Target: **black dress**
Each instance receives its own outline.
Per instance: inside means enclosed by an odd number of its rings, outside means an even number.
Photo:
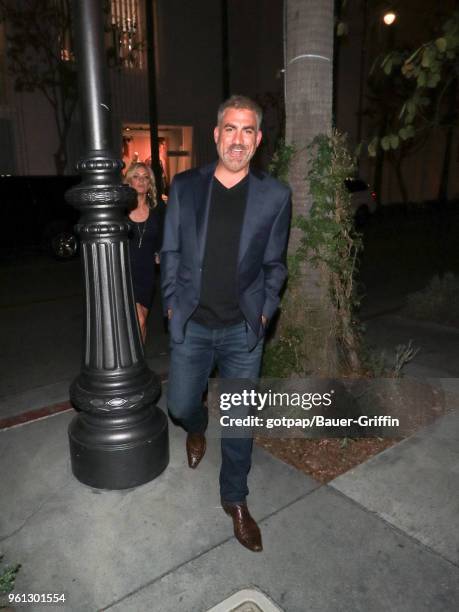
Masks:
[[[151,209],[148,218],[142,222],[137,222],[129,219],[131,227],[130,236],[130,260],[134,292],[135,302],[139,303],[150,310],[154,295],[156,274],[155,253],[159,253],[162,245],[162,240],[164,217],[164,204],[160,203],[157,207]]]

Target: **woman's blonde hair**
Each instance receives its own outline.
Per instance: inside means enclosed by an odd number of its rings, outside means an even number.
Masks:
[[[143,162],[135,162],[130,165],[125,174],[124,179],[124,183],[131,185],[131,180],[132,176],[135,172],[141,168],[147,172],[149,179],[149,184],[147,194],[147,201],[150,208],[154,208],[158,205],[157,196],[157,192],[155,178],[152,170],[150,166]]]

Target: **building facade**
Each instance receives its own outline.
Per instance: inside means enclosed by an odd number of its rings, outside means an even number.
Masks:
[[[211,161],[216,157],[212,134],[216,119],[216,110],[224,95],[225,77],[223,40],[227,40],[228,89],[232,93],[243,93],[259,100],[265,109],[264,142],[258,155],[258,162],[265,167],[272,155],[283,121],[283,0],[112,0],[108,3],[106,43],[109,58],[114,146],[127,165],[134,160],[149,160],[150,154],[145,7],[147,1],[153,2],[158,120],[158,134],[164,143],[167,176],[169,181],[176,172]],[[429,31],[429,20],[422,21],[418,3],[412,0],[402,3],[397,30],[390,31],[382,24],[380,3],[358,0],[349,3],[345,17],[350,33],[339,45],[338,69],[335,74],[336,104],[335,121],[339,130],[347,133],[352,147],[359,142],[368,142],[379,127],[369,110],[372,93],[368,84],[368,77],[375,60],[383,50],[424,40]],[[0,174],[55,174],[54,156],[59,142],[52,108],[44,95],[38,91],[16,91],[14,75],[10,75],[7,40],[8,22],[0,25],[0,136],[3,145],[0,150]],[[437,198],[445,145],[445,129],[432,130],[424,145],[406,155],[398,163],[388,156],[383,159],[379,179],[375,161],[363,156],[359,168],[360,176],[372,186],[377,182],[382,203],[400,202],[403,197],[400,184],[402,178],[409,201],[420,202]],[[82,150],[80,121],[76,110],[72,120],[67,143],[68,162],[64,172],[72,173]],[[456,171],[459,154],[457,129],[451,151],[448,193],[449,199],[459,198],[459,177]],[[71,37],[63,36],[59,50],[63,61],[72,61]],[[70,0],[46,0],[43,5],[53,5],[60,11],[69,10]],[[431,8],[436,6],[435,0],[426,0],[427,16]],[[30,0],[10,0],[16,5],[27,4]]]
[[[212,134],[216,121],[216,111],[223,98],[222,45],[222,2],[214,0],[185,1],[181,0],[152,0],[154,15],[155,62],[158,116],[158,135],[165,144],[167,165],[166,172],[170,180],[176,172],[215,159],[215,147]],[[136,160],[149,160],[151,156],[149,131],[148,70],[146,49],[147,31],[145,20],[145,2],[141,0],[111,0],[107,21],[106,42],[111,92],[113,143],[126,164]],[[0,174],[33,175],[49,175],[57,173],[54,158],[59,142],[52,106],[40,90],[18,91],[15,86],[17,78],[9,69],[7,34],[11,25],[7,22],[0,25],[0,131],[3,145],[0,157]],[[250,4],[238,0],[228,5],[231,90],[263,99],[279,98],[282,39],[273,33],[276,20],[281,19],[281,2],[275,2],[277,11],[269,11],[262,27],[252,27],[259,22],[258,11],[263,10],[264,0],[255,0]],[[68,157],[65,173],[71,174],[82,151],[81,124],[77,108],[73,115],[66,146]],[[69,46],[53,49],[64,61],[74,61],[70,35]],[[69,0],[46,0],[60,11],[70,11]],[[263,62],[260,57],[263,40],[274,39]],[[268,108],[267,118],[277,130],[278,119]],[[25,6],[29,0],[17,0]]]

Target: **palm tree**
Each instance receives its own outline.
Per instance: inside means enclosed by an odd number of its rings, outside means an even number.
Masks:
[[[286,144],[294,146],[295,150],[289,172],[289,182],[293,192],[293,216],[294,220],[289,247],[289,256],[295,258],[303,231],[295,227],[295,220],[307,216],[312,204],[306,179],[308,171],[308,152],[306,148],[318,134],[330,134],[332,127],[334,14],[334,0],[285,0],[285,95],[286,117]],[[285,315],[280,319],[280,335],[287,325],[299,335],[300,349],[305,372],[329,375],[337,372],[336,343],[330,331],[333,327],[330,320],[333,315],[328,293],[328,284],[325,270],[315,269],[306,261],[301,261],[296,282],[289,285],[284,306]]]

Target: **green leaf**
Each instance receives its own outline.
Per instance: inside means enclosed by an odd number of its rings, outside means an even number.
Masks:
[[[386,136],[381,139],[381,145],[384,151],[388,151],[391,147],[391,141],[390,136]]]
[[[441,79],[441,77],[439,73],[435,73],[435,74],[430,75],[428,81],[427,80],[427,85],[429,88],[433,88],[437,86]]]
[[[423,53],[421,63],[422,67],[427,68],[431,65],[431,53],[429,48],[426,48]]]
[[[413,99],[409,99],[406,103],[406,110],[405,123],[409,124],[413,121],[417,111],[417,107],[416,104]]]
[[[447,42],[446,38],[442,37],[441,37],[437,39],[436,38],[435,44],[438,50],[442,53],[443,53],[446,51],[447,47]]]
[[[391,134],[390,137],[390,142],[392,149],[397,149],[399,145],[399,137],[395,134]]]
[[[392,53],[388,53],[390,54],[385,55],[382,60],[380,65],[383,70],[385,66],[388,62],[392,61]]]
[[[383,69],[385,74],[388,75],[392,74],[391,73],[393,64],[392,65],[392,60],[390,60],[386,62],[385,61]]]
[[[375,157],[377,152],[377,148],[379,140],[378,137],[376,137],[372,139],[368,146],[368,153],[370,157]]]
[[[416,106],[414,101],[412,100],[408,100],[406,104],[407,112],[410,114],[414,114],[416,111]]]
[[[402,140],[404,141],[408,139],[407,130],[405,127],[399,130],[398,134],[401,139]]]
[[[417,83],[418,87],[425,87],[427,82],[427,80],[426,73],[423,71],[421,71],[418,76],[417,79]]]

